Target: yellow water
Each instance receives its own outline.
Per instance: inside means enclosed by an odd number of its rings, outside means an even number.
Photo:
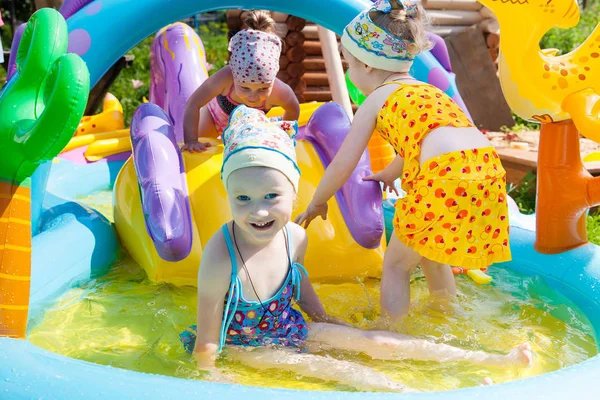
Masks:
[[[505,353],[515,346],[526,341],[531,342],[535,355],[533,368],[501,368],[474,366],[466,362],[439,363],[407,360],[399,361],[375,361],[361,354],[330,353],[335,357],[360,363],[387,374],[393,379],[422,390],[446,390],[479,385],[484,377],[490,377],[497,383],[533,376],[575,364],[595,355],[597,351],[591,326],[583,314],[565,298],[556,293],[539,278],[523,276],[500,268],[490,270],[494,278],[492,285],[478,286],[467,277],[457,277],[458,300],[454,310],[442,313],[429,305],[426,283],[421,273],[416,274],[412,284],[412,312],[399,329],[404,333],[469,349]],[[43,321],[31,329],[29,340],[40,347],[78,359],[139,371],[193,379],[203,379],[203,373],[198,371],[178,340],[179,333],[195,321],[196,288],[149,283],[142,269],[128,257],[115,264],[107,275],[70,290],[47,312]],[[370,327],[379,316],[378,301],[379,280],[340,284],[316,283],[315,287],[328,312],[360,327]],[[316,390],[354,390],[348,386],[306,378],[277,370],[262,373],[228,360],[226,353],[217,364],[241,384]],[[98,207],[111,218],[112,207]]]

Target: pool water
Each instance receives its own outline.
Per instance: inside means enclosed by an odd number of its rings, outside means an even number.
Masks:
[[[413,304],[410,315],[398,329],[404,333],[473,350],[506,353],[522,342],[530,342],[534,352],[534,366],[530,368],[484,367],[464,362],[441,363],[409,360],[377,361],[360,354],[334,352],[331,356],[360,363],[387,374],[393,379],[422,390],[447,390],[479,385],[485,377],[490,377],[497,383],[533,376],[573,365],[597,354],[592,327],[586,318],[567,298],[556,293],[540,278],[521,275],[501,268],[491,268],[490,273],[494,279],[491,285],[479,286],[465,276],[457,276],[458,298],[452,310],[441,312],[429,302],[426,282],[421,272],[414,275],[411,295]],[[197,296],[195,288],[152,283],[147,280],[145,273],[132,259],[126,257],[113,265],[108,274],[67,291],[45,315],[44,319],[30,330],[29,340],[42,348],[74,358],[131,370],[191,379],[204,379],[204,373],[198,370],[179,342],[179,333],[194,322]],[[379,280],[336,284],[317,282],[315,287],[328,312],[359,327],[370,328],[379,317]],[[354,390],[349,386],[307,378],[278,370],[260,372],[227,359],[226,351],[217,364],[239,384],[314,390]],[[113,199],[103,192],[87,199],[101,203]],[[111,219],[112,207],[98,207],[93,204]]]

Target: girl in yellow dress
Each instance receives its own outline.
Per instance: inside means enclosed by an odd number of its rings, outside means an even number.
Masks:
[[[505,172],[492,145],[451,98],[434,86],[416,80],[408,73],[415,55],[430,48],[423,24],[424,10],[410,0],[379,0],[372,8],[361,13],[345,28],[342,36],[343,54],[349,65],[349,78],[368,97],[356,113],[350,132],[322,179],[307,210],[295,219],[306,228],[316,216],[327,216],[327,202],[344,183],[356,166],[373,132],[377,132],[393,146],[399,156],[384,170],[363,179],[383,182],[384,189],[395,190],[393,181],[401,176],[405,196],[397,201],[394,219],[394,231],[384,258],[381,292],[382,311],[393,321],[406,316],[410,303],[410,275],[420,263],[433,296],[456,296],[456,287],[450,266],[477,269],[511,259]]]

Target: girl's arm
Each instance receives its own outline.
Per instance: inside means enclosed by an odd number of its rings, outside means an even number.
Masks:
[[[282,107],[284,110],[283,120],[288,121],[297,121],[300,115],[300,106],[296,96],[291,87],[277,78],[276,79],[272,94],[273,98],[273,104]]]
[[[210,369],[214,368],[217,352],[219,346],[224,300],[228,287],[231,270],[231,266],[222,233],[219,231],[207,244],[203,254],[198,276],[197,332],[197,336],[193,354],[200,368],[205,369]]]
[[[394,192],[399,196],[398,190],[395,185],[395,180],[401,176],[403,170],[404,164],[404,159],[398,155],[395,158],[386,168],[379,172],[369,176],[362,179],[365,181],[376,181],[384,183],[383,191],[389,190],[390,192]]]
[[[349,133],[342,144],[338,152],[328,167],[315,192],[312,201],[315,205],[325,204],[341,187],[350,176],[352,172],[356,167],[363,153],[367,147],[369,141],[375,128],[377,115],[380,107],[379,101],[366,102],[359,108],[355,116]]]
[[[392,179],[394,180],[400,177],[402,173],[404,165],[404,158],[400,157],[400,155],[396,155],[393,161],[381,172],[382,176],[388,179]]]
[[[224,67],[201,84],[187,100],[184,112],[184,122],[183,126],[184,132],[184,143],[198,142],[198,136],[199,110],[211,100],[233,84],[233,80],[231,72],[228,67]]]
[[[295,222],[304,225],[305,229],[316,216],[321,215],[325,220],[327,213],[327,201],[337,192],[350,176],[352,172],[356,167],[361,157],[376,126],[377,115],[385,99],[380,96],[376,96],[370,95],[358,110],[353,120],[350,131],[345,139],[336,155],[328,167],[316,190],[312,200],[310,204],[305,212],[297,216]]]
[[[301,281],[300,288],[300,293],[301,295],[298,304],[302,310],[314,322],[325,322],[343,325],[348,325],[347,323],[327,314],[321,302],[312,285],[308,276],[304,276]],[[301,242],[296,252],[296,262],[304,265],[304,258],[308,243],[308,237],[305,230],[295,224],[295,229],[298,237],[293,240]]]

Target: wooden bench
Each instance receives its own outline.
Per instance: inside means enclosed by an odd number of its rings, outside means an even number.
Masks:
[[[538,153],[529,151],[507,148],[498,148],[497,151],[501,158],[502,164],[507,172],[507,182],[518,185],[528,172],[535,174],[537,173],[537,161]],[[600,162],[588,162],[583,164],[589,172],[594,176],[600,176]]]

